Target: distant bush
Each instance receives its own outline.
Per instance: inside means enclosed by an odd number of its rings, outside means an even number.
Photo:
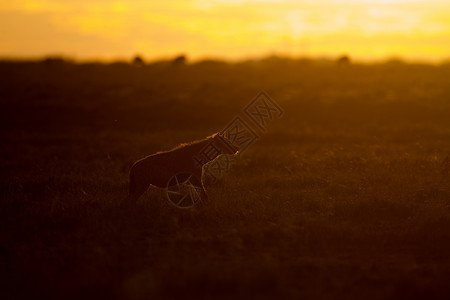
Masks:
[[[133,58],[132,63],[134,65],[139,66],[143,66],[145,65],[145,61],[144,60],[141,56],[137,55]]]
[[[74,62],[71,59],[58,56],[48,56],[50,57],[45,57],[42,61],[43,64],[47,66],[58,66],[67,64],[71,64]]]
[[[351,61],[349,56],[345,55],[340,56],[337,60],[337,63],[341,65],[345,65],[350,64]]]
[[[186,56],[182,55],[178,56],[172,61],[174,65],[185,65],[187,60]]]

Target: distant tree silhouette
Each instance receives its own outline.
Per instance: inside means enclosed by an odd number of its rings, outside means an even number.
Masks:
[[[132,63],[134,64],[132,65],[141,66],[145,65],[145,61],[144,60],[141,56],[137,55],[133,58]]]
[[[389,59],[385,62],[385,65],[392,66],[400,66],[405,64],[405,63],[401,58],[395,57],[393,57]]]
[[[44,65],[49,66],[59,66],[63,65],[67,63],[69,63],[70,62],[65,59],[64,58],[55,56],[56,57],[45,57],[43,61]]]
[[[185,64],[187,59],[186,60],[186,56],[182,55],[179,56],[178,56],[174,59],[173,60],[173,64],[176,65],[183,65]]]
[[[346,65],[350,64],[351,61],[349,56],[345,55],[340,56],[337,60],[337,63],[340,65]]]

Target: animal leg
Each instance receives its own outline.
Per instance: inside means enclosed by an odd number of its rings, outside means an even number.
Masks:
[[[196,186],[199,190],[200,194],[200,198],[203,202],[207,202],[208,201],[208,197],[202,181],[201,179],[201,175],[199,176],[193,176],[191,179],[191,183]]]
[[[142,196],[149,187],[149,184],[146,183],[142,181],[138,181],[132,173],[130,176],[129,193],[129,195],[127,201],[127,202],[131,204],[135,204],[139,198],[141,196]]]

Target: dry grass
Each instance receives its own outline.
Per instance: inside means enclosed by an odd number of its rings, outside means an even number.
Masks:
[[[47,66],[36,63],[4,63],[0,65],[1,133],[3,142],[1,147],[0,258],[3,298],[118,298],[133,299],[166,298],[269,298],[282,297],[324,299],[444,298],[449,296],[450,246],[450,66],[407,65],[396,63],[340,66],[313,62],[269,59],[255,63],[225,64],[212,62],[178,67],[156,64],[140,68],[127,65],[65,65]],[[172,207],[159,190],[150,190],[140,201],[138,207],[122,211],[118,205],[126,195],[127,173],[132,162],[145,155],[205,136],[221,129],[263,87],[286,111],[283,118],[271,124],[268,131],[219,182],[208,187],[210,203],[187,211]]]

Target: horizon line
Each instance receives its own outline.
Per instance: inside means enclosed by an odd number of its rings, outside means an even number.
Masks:
[[[192,60],[188,53],[181,52],[177,54],[154,57],[150,59],[141,53],[137,52],[128,56],[118,55],[114,57],[78,57],[74,55],[58,53],[52,53],[41,55],[26,56],[4,55],[0,55],[0,61],[16,61],[20,62],[33,61],[41,61],[47,59],[61,59],[68,62],[83,63],[97,62],[102,63],[129,62],[138,57],[142,58],[144,62],[148,64],[172,60],[183,55],[189,63],[196,63],[204,61],[219,61],[229,63],[236,63],[250,61],[260,61],[271,58],[275,58],[291,60],[317,60],[333,61],[345,56],[349,57],[351,63],[372,64],[394,61],[400,61],[405,63],[438,64],[450,63],[450,56],[443,58],[425,58],[420,56],[414,57],[405,56],[393,54],[380,57],[375,57],[371,58],[367,57],[353,56],[349,53],[331,54],[303,55],[294,55],[274,52],[260,55],[244,56],[233,58],[217,55],[211,55],[195,56]]]

